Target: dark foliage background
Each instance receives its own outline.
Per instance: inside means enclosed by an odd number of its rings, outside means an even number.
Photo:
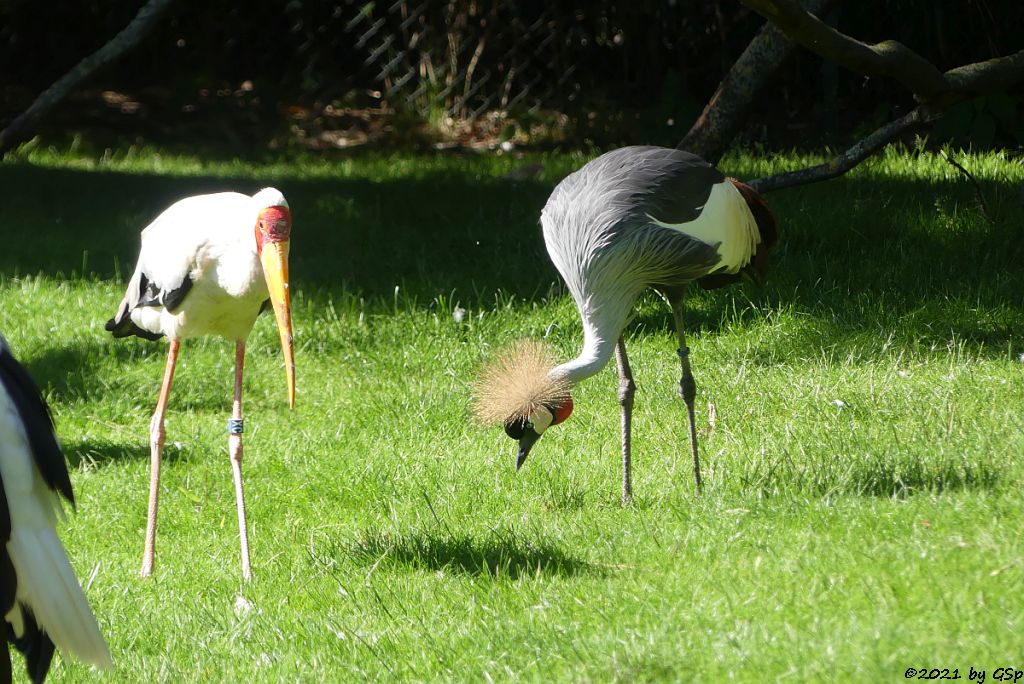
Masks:
[[[640,141],[675,145],[688,128],[730,65],[761,26],[761,19],[734,1],[602,0],[591,2],[489,0],[330,2],[256,0],[244,3],[180,0],[140,48],[93,80],[49,125],[51,134],[86,132],[97,139],[140,137],[165,142],[204,139],[229,144],[287,144],[296,140],[316,146],[339,146],[368,141],[424,144],[447,140],[490,143],[514,138],[517,142],[609,145]],[[877,125],[913,104],[910,95],[896,84],[854,76],[801,50],[787,65],[753,112],[743,140],[785,146],[840,142]],[[123,28],[142,4],[139,0],[57,3],[0,0],[0,126],[24,109],[40,91]],[[900,40],[944,69],[1021,50],[1024,4],[1016,0],[897,0],[878,3],[847,2],[829,19],[843,31],[865,41]],[[977,146],[1024,144],[1024,107],[1019,92],[955,107],[934,134]]]

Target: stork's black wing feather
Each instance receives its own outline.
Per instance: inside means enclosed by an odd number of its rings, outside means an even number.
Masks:
[[[154,283],[148,280],[143,272],[140,288],[142,293],[136,307],[145,306],[161,306],[173,313],[181,304],[194,284],[192,280],[187,274],[178,287],[168,290],[162,290]]]
[[[73,494],[63,455],[55,436],[48,408],[37,387],[25,369],[18,363],[0,337],[0,388],[8,394],[18,413],[28,438],[30,447],[40,471],[48,485],[62,494],[73,503]],[[55,648],[49,636],[36,622],[31,610],[23,604],[19,607],[23,618],[23,631],[20,637],[15,637],[10,623],[6,627],[7,638],[25,655],[27,671],[32,682],[41,684],[46,678]],[[7,545],[11,535],[11,522],[6,491],[0,482],[0,615],[6,615],[14,606],[17,593],[17,578]]]
[[[10,514],[5,489],[0,482],[0,616],[6,616],[13,606],[16,599],[17,587],[17,577],[6,545],[11,536],[11,525]],[[11,634],[10,626],[8,625],[5,634]],[[2,644],[5,649],[8,645]]]
[[[163,335],[139,327],[131,318],[131,312],[138,307],[158,306],[173,312],[180,306],[193,286],[193,280],[186,274],[179,286],[165,291],[151,281],[141,269],[137,267],[116,315],[107,321],[105,329],[113,334],[115,338],[125,337],[133,335],[152,341],[160,339]]]
[[[64,456],[55,436],[52,418],[47,405],[33,379],[4,345],[0,344],[0,381],[16,408],[28,438],[30,448],[40,472],[48,486],[61,494],[74,505],[74,497]]]
[[[49,669],[55,649],[55,645],[48,635],[37,623],[34,615],[28,606],[23,603],[20,606],[24,628],[23,636],[10,638],[13,644],[24,654],[26,661],[26,667],[30,678],[34,684],[43,684]]]
[[[9,623],[5,626],[8,639],[25,657],[28,676],[34,684],[42,684],[46,678],[52,659],[55,647],[49,636],[37,623],[34,614],[23,602],[19,607],[22,615],[23,632],[20,637],[14,635],[13,626]],[[11,523],[5,489],[0,485],[0,555],[0,614],[5,615],[14,607],[17,591],[17,577],[6,545],[11,536]]]

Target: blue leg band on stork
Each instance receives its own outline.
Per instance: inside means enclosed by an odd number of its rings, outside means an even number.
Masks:
[[[690,351],[689,347],[685,347],[681,349],[677,349],[677,353],[681,360],[688,358]]]
[[[232,419],[234,418],[228,420],[227,428],[230,435],[240,435],[243,433],[244,419]]]

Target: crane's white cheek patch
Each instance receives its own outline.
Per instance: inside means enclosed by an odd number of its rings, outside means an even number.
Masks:
[[[539,407],[529,418],[530,422],[533,426],[534,431],[539,435],[543,433],[551,424],[553,420],[553,414],[544,407]]]

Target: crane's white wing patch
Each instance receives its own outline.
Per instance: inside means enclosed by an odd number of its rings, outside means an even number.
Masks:
[[[714,185],[707,201],[700,209],[700,216],[692,221],[678,224],[666,223],[648,213],[648,218],[658,226],[680,232],[716,248],[721,260],[715,269],[724,268],[725,273],[736,273],[750,262],[760,241],[760,234],[755,220],[741,194],[731,182],[726,181]]]

